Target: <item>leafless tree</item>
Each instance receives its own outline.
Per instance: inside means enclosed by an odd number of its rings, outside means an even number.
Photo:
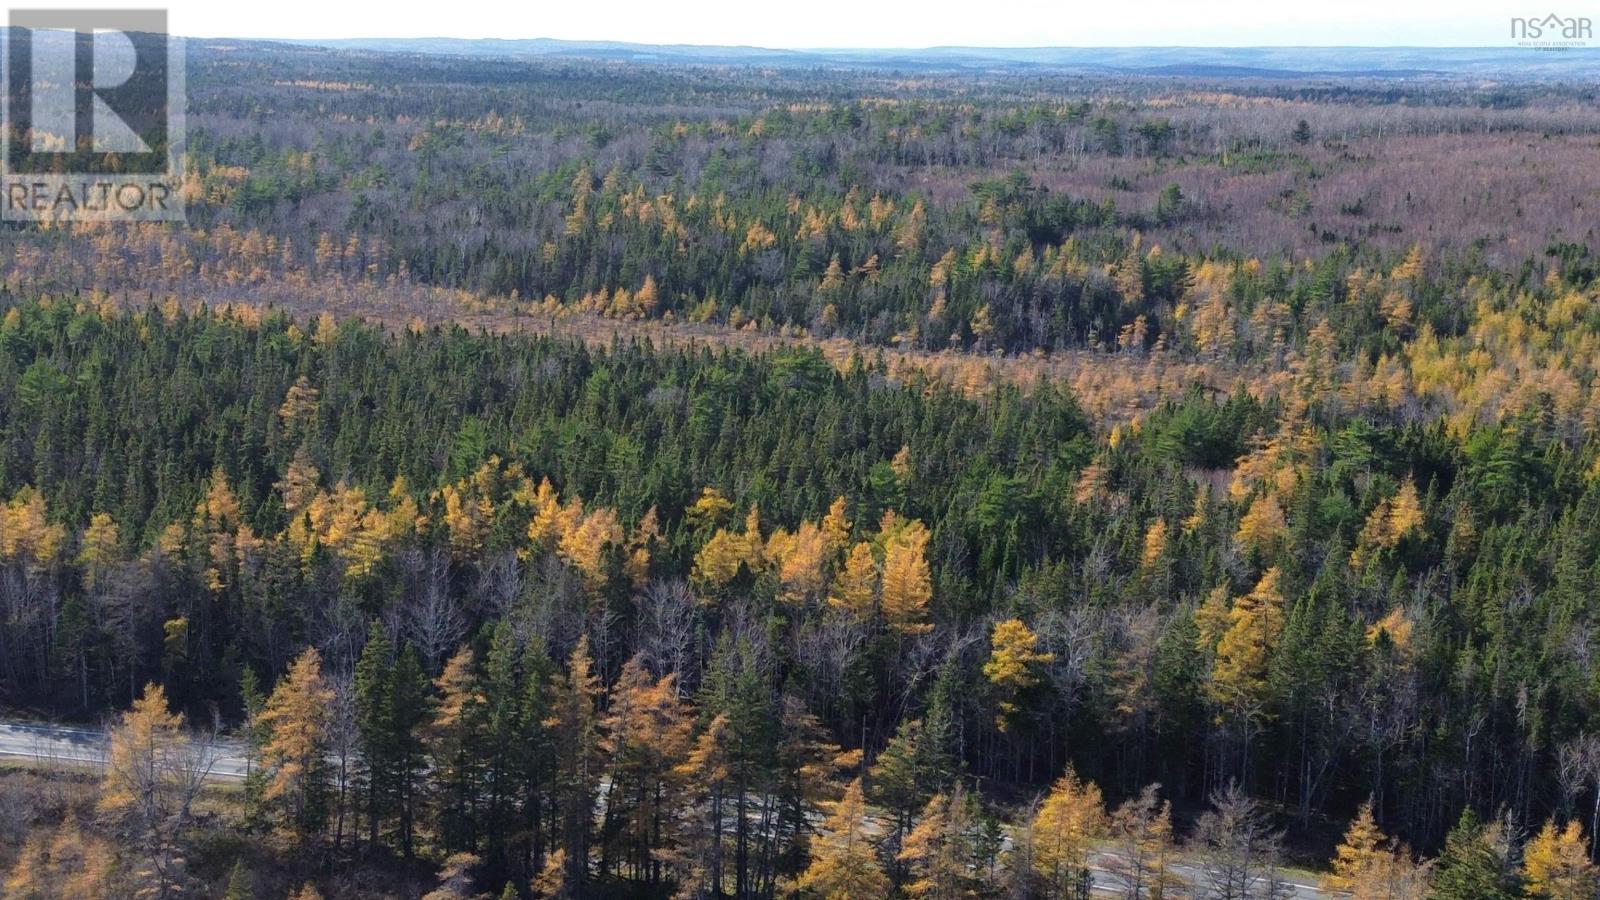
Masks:
[[[826,702],[837,695],[849,663],[866,641],[867,632],[861,625],[843,616],[827,614],[796,623],[794,640],[798,657],[803,661],[812,675],[807,688],[813,698]]]
[[[535,641],[541,642],[552,658],[565,658],[584,632],[587,609],[584,590],[579,575],[552,555],[546,555],[536,566],[527,582],[524,599],[516,608],[511,620],[514,632],[523,644]]]
[[[1281,853],[1281,834],[1271,830],[1266,815],[1257,802],[1246,794],[1235,781],[1213,794],[1211,800],[1213,808],[1201,817],[1191,838],[1191,848],[1199,870],[1196,887],[1205,900],[1277,900],[1291,895],[1278,870]]]
[[[523,584],[523,566],[515,551],[507,550],[489,556],[480,566],[473,593],[488,611],[492,611],[498,619],[507,617],[522,594]]]
[[[449,560],[446,552],[441,547],[428,550],[414,550],[405,555],[407,589],[401,612],[401,631],[422,656],[429,672],[438,672],[446,655],[457,647],[467,628],[467,620],[450,591],[448,574]]]
[[[691,661],[696,632],[699,627],[699,614],[695,600],[684,579],[656,579],[646,586],[639,596],[639,650],[652,673],[658,678],[670,674],[678,675],[679,690],[687,690],[688,668]]]
[[[1577,797],[1586,785],[1593,794],[1590,831],[1591,839],[1591,857],[1600,851],[1600,837],[1596,837],[1596,828],[1600,826],[1600,735],[1584,733],[1563,744],[1558,750],[1558,776],[1563,798],[1563,805],[1575,811]]]
[[[1047,676],[1054,688],[1053,694],[1064,711],[1070,711],[1076,704],[1087,679],[1087,667],[1098,654],[1105,624],[1103,615],[1093,610],[1076,607],[1065,611],[1051,609],[1038,618],[1035,631],[1039,638],[1039,649],[1054,656],[1046,668]]]
[[[30,565],[9,565],[0,570],[0,655],[4,660],[0,673],[15,683],[30,684],[43,679],[50,647],[59,618],[60,596],[56,581],[46,570]]]
[[[343,671],[333,676],[334,699],[330,709],[329,726],[329,751],[334,763],[333,767],[335,796],[334,833],[334,847],[341,847],[347,809],[355,809],[350,801],[354,789],[352,783],[356,769],[359,736],[353,679],[351,671]],[[359,834],[359,823],[352,823],[351,832]]]

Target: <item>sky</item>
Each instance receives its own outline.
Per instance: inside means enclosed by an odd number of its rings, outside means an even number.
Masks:
[[[205,0],[170,0],[170,31],[186,36],[315,39],[370,37],[544,38],[756,46],[778,48],[914,48],[951,45],[997,47],[1086,46],[1505,46],[1512,16],[1594,16],[1593,0],[1292,0],[1142,0],[1138,3],[1071,0],[730,0],[599,0],[540,2],[453,0],[449,3],[281,1],[260,4]],[[81,0],[77,3],[21,0],[20,7],[150,7],[160,0]]]

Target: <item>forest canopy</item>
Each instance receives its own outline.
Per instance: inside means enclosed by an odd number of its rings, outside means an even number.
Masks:
[[[0,700],[7,717],[107,724],[103,773],[0,772],[0,790],[30,794],[0,831],[5,896],[329,896],[1078,897],[1107,880],[1127,897],[1282,897],[1291,863],[1315,868],[1328,895],[1384,898],[1593,897],[1600,796],[1596,607],[1600,568],[1600,296],[1581,179],[1600,150],[1588,87],[1352,78],[1338,86],[1275,79],[1057,78],[1029,70],[951,74],[474,59],[196,43],[187,224],[5,226],[0,246]],[[194,762],[221,746],[246,763],[240,791],[219,789]]]

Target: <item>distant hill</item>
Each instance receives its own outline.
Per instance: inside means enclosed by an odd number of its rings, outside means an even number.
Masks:
[[[609,41],[577,41],[542,38],[514,39],[364,38],[301,40],[189,39],[195,49],[224,49],[241,45],[318,48],[348,51],[513,59],[588,59],[634,63],[813,68],[818,67],[936,71],[1050,70],[1076,74],[1231,79],[1295,79],[1340,78],[1412,79],[1433,78],[1496,81],[1568,81],[1600,78],[1600,48],[1542,50],[1514,47],[1441,48],[1415,47],[1075,47],[995,48],[953,46],[867,49],[824,48],[796,50],[743,46],[672,44],[657,45]]]
[[[1495,79],[1567,79],[1600,75],[1600,48],[1550,51],[1511,47],[1459,48],[1392,47],[1256,47],[1222,48],[1166,47],[1125,48],[1057,47],[1023,48],[934,47],[918,49],[831,49],[787,50],[745,46],[655,45],[602,41],[569,41],[552,39],[356,38],[340,40],[296,41],[290,43],[356,50],[473,56],[585,58],[655,63],[948,69],[1045,68],[1087,73],[1230,78],[1376,77],[1381,78],[1460,77]]]

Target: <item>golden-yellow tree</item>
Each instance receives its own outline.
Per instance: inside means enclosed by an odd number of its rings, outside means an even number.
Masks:
[[[835,498],[823,519],[820,528],[826,544],[826,551],[829,561],[834,560],[847,548],[852,528],[852,524],[848,514],[846,499],[842,495]]]
[[[932,592],[931,572],[925,554],[930,534],[921,521],[913,520],[902,524],[890,514],[885,515],[881,533],[884,549],[880,602],[883,616],[890,628],[903,634],[920,634],[932,630],[932,625],[927,621]]]
[[[876,608],[879,573],[876,560],[870,542],[859,542],[852,547],[847,557],[843,568],[834,579],[828,603],[836,608],[849,613],[856,621],[866,621],[872,618]]]
[[[661,858],[676,856],[677,820],[673,810],[682,800],[684,774],[680,768],[690,754],[693,717],[679,696],[675,675],[652,680],[639,656],[628,660],[612,689],[609,708],[602,724],[605,736],[601,746],[609,759],[610,784],[605,805],[608,827],[602,830],[608,837],[602,870],[610,870],[613,864],[628,868],[628,878],[648,883],[660,883],[664,876]]]
[[[334,693],[322,675],[320,654],[312,647],[297,658],[275,688],[258,719],[266,736],[260,756],[268,776],[261,795],[262,802],[276,808],[281,829],[290,836],[302,839],[320,829],[326,816],[328,725]]]
[[[780,598],[791,603],[804,603],[819,595],[823,589],[826,562],[828,558],[828,541],[823,531],[815,522],[802,522],[793,534],[781,529],[775,531],[767,541],[766,556],[775,567],[780,586]]]
[[[598,507],[590,510],[569,530],[561,537],[557,545],[558,555],[582,574],[587,584],[594,586],[601,584],[605,577],[604,552],[609,546],[622,546],[625,536],[615,509]]]
[[[86,586],[92,588],[107,569],[118,561],[121,556],[121,543],[120,530],[110,515],[102,512],[93,514],[82,536],[78,562],[83,568]]]
[[[1600,891],[1600,872],[1589,858],[1586,841],[1580,825],[1574,821],[1559,827],[1553,819],[1547,821],[1525,848],[1523,870],[1528,896],[1553,900],[1592,900]]]
[[[695,556],[693,576],[698,583],[713,590],[723,588],[737,576],[742,566],[754,572],[759,568],[764,557],[764,542],[760,532],[758,508],[752,506],[746,518],[743,531],[739,533],[719,528]]]
[[[1254,500],[1241,520],[1236,537],[1237,542],[1246,549],[1266,553],[1281,544],[1285,538],[1287,526],[1284,513],[1276,497],[1270,494],[1264,494]]]
[[[1089,856],[1095,841],[1105,834],[1107,822],[1101,792],[1094,783],[1080,781],[1070,767],[1056,782],[1035,815],[1031,830],[1033,872],[1038,878],[1043,897],[1053,900],[1083,896],[1089,881]]]
[[[928,900],[973,900],[985,896],[985,886],[973,835],[977,825],[971,798],[959,787],[950,793],[937,795],[929,801],[916,825],[905,838],[898,860],[910,866],[911,880],[904,888],[906,896]]]
[[[553,728],[556,746],[556,782],[566,864],[565,883],[568,890],[580,890],[588,875],[590,843],[594,805],[604,763],[598,704],[603,687],[600,677],[595,672],[588,637],[580,637],[569,657],[567,677],[555,692],[548,726]]]
[[[1408,478],[1393,497],[1379,502],[1366,521],[1350,558],[1352,568],[1360,568],[1378,551],[1393,549],[1405,538],[1421,529],[1424,521],[1424,515],[1414,481]]]
[[[11,869],[0,886],[7,900],[76,900],[82,898],[115,896],[119,893],[115,888],[126,888],[115,880],[118,873],[116,854],[111,846],[83,829],[76,819],[69,817],[52,833],[35,832],[28,837]]]
[[[1038,636],[1020,619],[1011,619],[997,623],[991,636],[991,653],[983,668],[984,675],[999,693],[997,725],[1002,731],[1010,730],[1021,710],[1017,701],[1020,695],[1039,683],[1038,667],[1048,664],[1054,660],[1054,655],[1037,651]]]
[[[228,481],[225,473],[220,466],[214,470],[205,496],[196,506],[192,522],[193,531],[203,543],[206,561],[202,573],[208,587],[215,591],[221,591],[233,584],[238,570],[245,557],[257,545],[257,539],[242,517],[240,502]]]
[[[821,833],[813,843],[811,863],[799,879],[798,886],[805,894],[827,900],[853,900],[888,897],[891,883],[880,866],[869,836],[862,785],[859,778],[851,783],[840,800],[833,802]]]
[[[43,495],[31,487],[23,487],[15,494],[10,502],[0,507],[0,562],[22,562],[43,565],[53,560],[61,549],[65,533],[61,526],[50,524]]]
[[[480,742],[484,739],[484,715],[487,702],[475,672],[475,657],[470,645],[464,645],[451,656],[433,685],[439,698],[426,728],[426,743],[432,766],[438,804],[438,831],[448,847],[457,847],[468,841],[464,836],[472,833],[471,818],[475,810],[473,800],[477,787]],[[403,824],[403,847],[409,852],[411,822]]]
[[[1279,584],[1281,577],[1280,569],[1273,567],[1265,572],[1255,588],[1248,594],[1235,600],[1228,614],[1227,627],[1218,641],[1209,691],[1213,699],[1232,714],[1251,722],[1263,715],[1270,687],[1268,677],[1271,654],[1279,641],[1284,627],[1284,601]]]
[[[98,809],[120,827],[128,844],[140,856],[137,872],[142,887],[157,896],[166,896],[181,882],[182,859],[177,838],[190,819],[192,806],[211,767],[208,748],[189,739],[182,716],[170,712],[164,690],[152,683],[109,731],[107,756]]]
[[[1370,800],[1361,806],[1337,848],[1328,873],[1320,883],[1323,890],[1356,900],[1422,900],[1428,888],[1428,867],[1415,864],[1407,848],[1386,837],[1376,823]]]

